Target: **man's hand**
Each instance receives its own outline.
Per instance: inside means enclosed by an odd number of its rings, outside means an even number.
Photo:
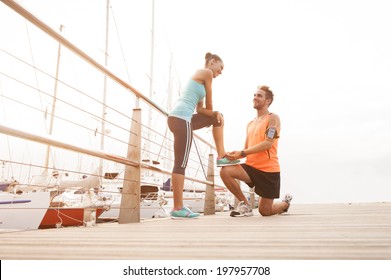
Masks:
[[[226,158],[230,160],[234,160],[242,158],[241,157],[241,151],[232,151],[234,152],[230,152],[226,153]]]

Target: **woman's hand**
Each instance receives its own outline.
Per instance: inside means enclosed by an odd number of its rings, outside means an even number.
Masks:
[[[221,127],[225,126],[224,125],[224,120],[223,116],[220,112],[216,111],[215,110],[214,114],[217,120]]]

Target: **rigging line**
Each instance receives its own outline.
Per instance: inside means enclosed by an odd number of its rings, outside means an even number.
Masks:
[[[165,40],[166,38],[166,43],[167,45],[171,55],[171,59],[173,66],[175,74],[175,75],[177,78],[177,79],[173,79],[176,80],[178,84],[178,89],[179,95],[180,97],[181,87],[181,82],[178,78],[179,77],[178,70],[175,61],[174,56],[172,51],[171,46],[169,42],[166,30],[164,25],[163,23],[162,27],[164,34]]]
[[[74,63],[71,63],[72,70],[71,70],[74,81],[77,87],[78,84],[79,86],[79,80],[75,72]],[[85,126],[87,126],[89,124],[89,120],[87,116],[83,114],[83,121]],[[93,141],[93,133],[92,135],[88,134],[88,140],[91,145],[92,145]],[[83,94],[79,94],[78,97],[79,104],[82,104],[83,106],[83,102],[82,100]]]
[[[111,79],[116,82],[121,86],[128,91],[132,92],[137,98],[137,100],[141,99],[148,104],[154,109],[158,111],[162,114],[166,116],[169,114],[166,111],[149,98],[129,84],[127,83],[112,72],[110,70],[103,66],[94,59],[60,34],[51,28],[51,27],[29,12],[22,6],[14,1],[9,1],[1,0],[3,2],[16,12],[28,20],[39,28],[55,40],[59,42],[69,49],[72,52],[83,59],[97,70],[105,74]]]
[[[62,83],[60,84],[64,85],[73,90],[77,93],[81,94],[77,96],[78,98],[79,104],[80,104],[84,107],[82,99],[83,95],[85,97],[90,97],[85,93],[84,93],[76,88],[79,84],[79,80],[78,77],[75,72],[75,64],[73,59],[70,59],[71,69],[72,70],[68,70],[72,73],[73,80],[74,78],[75,87],[69,85],[62,81],[57,78],[59,77],[54,77],[50,75],[48,76],[54,79],[57,79],[57,82]],[[87,129],[88,130],[92,130],[87,127],[88,123],[88,118],[87,116],[83,114],[83,118],[84,126],[80,125],[79,127],[82,127]],[[93,135],[95,134],[88,134],[88,142],[91,146],[93,142]],[[61,28],[65,28],[65,26],[61,25],[60,27],[60,31],[62,32]],[[98,102],[100,101],[96,100],[94,101]],[[44,73],[47,75],[49,74]],[[94,132],[96,131],[95,129]]]
[[[80,128],[83,128],[90,131],[91,132],[95,132],[95,129],[92,129],[88,127],[72,121],[68,119],[58,116],[53,116],[58,119],[74,125]],[[42,110],[33,106],[14,99],[10,97],[4,96],[3,97],[3,98],[8,99],[14,102],[22,105],[31,109],[35,110],[39,112],[43,112]],[[109,135],[106,135],[106,137],[111,138],[111,139],[127,145],[130,145],[127,141],[119,139]],[[51,115],[53,114],[49,113],[47,114]],[[131,146],[135,146],[132,144],[130,144]],[[100,133],[102,132],[97,132]]]
[[[131,83],[130,77],[128,69],[128,67],[124,53],[122,44],[120,36],[119,31],[116,20],[114,13],[113,7],[110,4],[110,7],[114,23],[116,30],[117,35],[120,48],[123,60],[125,67],[126,72],[128,80],[128,83]]]
[[[193,140],[197,153],[199,160],[199,162],[202,168],[205,178],[206,180],[207,178],[207,176],[202,162],[199,151],[198,150],[197,144],[194,138],[193,139]]]
[[[171,62],[173,65],[173,72],[174,72],[177,79],[174,79],[174,81],[176,81],[178,85],[178,96],[182,95],[181,94],[181,90],[182,88],[181,86],[181,82],[179,78],[178,78],[179,76],[177,67],[175,61],[171,46],[169,41],[168,38],[166,30],[164,24],[162,24],[162,27],[167,46],[171,55]]]
[[[57,79],[55,77],[50,74],[23,60],[15,56],[7,51],[0,48],[0,50],[17,60],[33,68],[43,74],[53,79]],[[90,99],[100,104],[101,105],[103,105],[103,103],[99,100],[74,87],[60,80],[58,80],[58,82],[67,87],[81,94],[89,99]],[[127,119],[131,119],[129,116],[119,111],[112,107],[107,106],[109,107],[108,108],[120,115],[126,117]],[[7,76],[7,75],[1,72],[2,74]]]
[[[104,178],[104,176],[100,176],[96,174],[78,171],[74,171],[67,169],[57,169],[49,167],[48,169],[54,171],[58,171],[64,173],[74,174],[81,175],[85,175],[97,177]],[[31,170],[33,168],[45,168],[41,165],[38,165],[30,163],[29,164],[27,163],[15,161],[8,161],[8,163],[10,163],[24,166],[28,166],[30,167],[29,170]],[[118,178],[119,181],[128,182],[137,182],[137,180],[136,179],[132,179]],[[48,186],[40,185],[33,185],[34,186],[42,187],[46,187]],[[30,183],[26,183],[20,182],[18,180],[19,184],[29,184],[31,185]],[[104,192],[109,192],[107,191],[101,191]],[[27,177],[31,178],[30,176]]]
[[[164,137],[166,137],[166,134],[163,134],[156,130],[151,127],[146,126],[148,125],[142,124],[141,123],[141,127],[146,130],[150,130],[149,131],[154,133],[159,136],[163,138]],[[145,133],[148,135],[151,133]]]
[[[159,160],[161,152],[162,152],[163,147],[165,144],[167,138],[168,126],[166,126],[165,134],[163,140],[162,144],[160,145],[160,149],[157,156],[157,161]]]
[[[149,150],[147,150],[149,151],[145,150],[145,148],[142,148],[142,151],[146,153],[148,152],[149,153],[154,156],[157,156],[157,160],[159,158],[157,153]],[[167,158],[162,156],[163,157],[159,157],[163,159],[167,159]]]
[[[9,157],[10,161],[11,159],[11,150],[9,138],[10,137],[6,136],[8,149]],[[3,100],[6,99],[11,99],[6,96],[3,95],[2,85],[0,79],[0,86],[1,96]],[[3,109],[4,116],[4,120],[6,120],[5,110],[5,106],[4,102],[1,102],[4,110]],[[14,174],[14,173],[12,165],[11,166],[11,173]],[[19,179],[21,177],[20,173],[19,175]],[[24,152],[23,154],[23,159],[24,157]],[[22,170],[18,171],[21,172],[22,172]],[[13,178],[13,175],[12,176]]]
[[[56,107],[58,87],[58,79],[60,67],[61,55],[61,45],[62,44],[58,43],[57,56],[56,70],[55,75],[53,95],[52,102],[51,111],[51,115],[48,134],[51,135],[53,134],[54,119]],[[50,156],[52,159],[52,163],[53,167],[56,167],[57,160],[56,157],[56,151],[52,149],[50,145],[47,145],[45,161],[45,166],[47,167],[48,166],[50,161],[49,158]],[[58,31],[62,32],[64,26],[61,24]],[[46,125],[46,120],[45,123]]]
[[[156,155],[157,157],[157,162],[161,156],[161,152],[165,143],[168,138],[167,135],[168,128],[166,125],[166,128],[165,135],[164,135],[159,132],[145,126],[144,128],[149,129],[150,132],[154,132],[155,133],[154,135],[156,139],[158,135],[160,138],[164,138],[162,142],[157,142],[160,140],[154,141],[150,139],[152,138],[150,133],[144,133],[148,136],[142,136],[142,138],[150,143],[156,145],[154,146],[160,147],[158,154],[151,151],[147,151],[152,155]],[[148,152],[145,150],[144,148],[145,152]]]
[[[57,101],[59,101],[75,109],[85,113],[91,116],[99,119],[99,116],[94,115],[94,114],[89,112],[70,103],[61,99],[57,98]],[[0,75],[1,74],[5,76],[34,90],[39,90],[32,86],[6,74],[0,71]],[[108,121],[106,122],[114,126],[127,132],[129,132],[128,129],[122,127],[112,122]],[[39,91],[42,93],[46,95],[51,96],[50,94],[43,91]],[[130,133],[132,133],[131,131]]]
[[[6,119],[6,110],[4,102],[5,96],[3,95],[2,84],[0,79],[0,93],[3,101],[1,103],[3,104],[1,104],[3,108],[3,117],[5,121]],[[8,154],[10,160],[12,157],[10,142],[9,136],[7,135],[5,136],[6,138],[8,150]],[[13,170],[11,166],[11,171],[13,175]]]
[[[33,68],[36,69],[35,65],[35,61],[33,53],[31,41],[30,34],[27,22],[27,20],[25,20],[25,24],[26,30],[27,35],[29,44],[29,48],[32,61]],[[37,72],[35,69],[34,73],[37,89],[38,90],[40,103],[42,108],[44,107],[43,104],[41,93],[38,80]],[[48,129],[46,121],[44,123],[46,132],[48,132]]]

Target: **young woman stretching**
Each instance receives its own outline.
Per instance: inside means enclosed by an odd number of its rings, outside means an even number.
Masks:
[[[168,119],[168,126],[174,137],[174,156],[175,158],[171,181],[172,183],[174,202],[174,207],[170,213],[172,218],[195,218],[199,216],[199,213],[194,213],[189,209],[183,205],[183,193],[185,177],[185,172],[190,152],[193,136],[193,130],[195,130],[213,125],[213,135],[217,151],[217,166],[221,166],[239,164],[239,160],[230,161],[225,156],[223,137],[223,130],[224,120],[222,114],[213,110],[212,93],[212,80],[221,74],[224,67],[222,59],[216,54],[207,53],[205,56],[205,68],[197,70],[188,83],[177,102],[175,107],[170,113]],[[193,114],[195,109],[197,114]]]

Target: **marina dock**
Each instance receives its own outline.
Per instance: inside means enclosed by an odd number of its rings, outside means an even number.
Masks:
[[[242,260],[251,259],[292,260],[391,260],[391,202],[378,203],[329,204],[309,205],[292,205],[288,214],[265,217],[260,216],[255,209],[253,217],[229,218],[229,212],[218,213],[201,217],[193,220],[172,220],[168,218],[144,220],[139,223],[120,224],[116,223],[99,223],[94,226],[25,231],[0,231],[0,259],[5,260],[31,259],[46,260],[115,260],[176,259],[186,260],[193,259],[201,260],[210,259]]]

